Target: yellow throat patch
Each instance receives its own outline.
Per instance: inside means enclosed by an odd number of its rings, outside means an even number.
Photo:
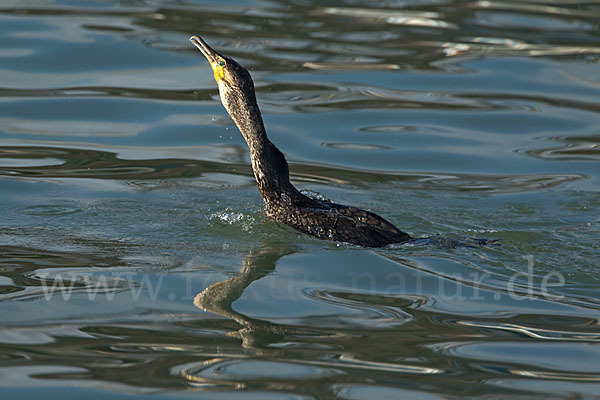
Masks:
[[[221,78],[223,78],[224,75],[223,66],[222,66],[215,62],[216,63],[211,63],[211,66],[213,70],[215,81],[218,83]]]

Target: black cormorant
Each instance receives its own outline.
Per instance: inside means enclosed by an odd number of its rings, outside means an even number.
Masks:
[[[199,36],[192,36],[190,40],[210,62],[219,90],[221,102],[239,129],[249,148],[253,172],[265,204],[265,210],[267,215],[300,231],[321,239],[345,242],[367,247],[382,247],[392,243],[401,243],[411,240],[411,236],[375,213],[357,208],[320,200],[306,196],[296,189],[290,181],[288,165],[282,152],[268,139],[256,99],[253,81],[248,71],[232,59],[220,54],[211,48]]]

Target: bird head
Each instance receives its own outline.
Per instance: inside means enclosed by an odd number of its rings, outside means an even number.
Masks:
[[[188,40],[203,54],[210,64],[213,71],[214,77],[218,85],[222,102],[228,111],[236,100],[249,96],[254,97],[254,86],[249,72],[234,60],[219,53],[206,44],[203,39],[198,36],[193,36]]]

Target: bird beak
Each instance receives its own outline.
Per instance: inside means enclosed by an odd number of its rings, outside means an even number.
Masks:
[[[205,43],[202,38],[194,34],[189,40],[194,46],[198,48],[200,52],[204,55],[209,62],[213,70],[214,75],[217,82],[223,77],[223,67],[218,64],[217,59],[219,57],[218,53]]]
[[[207,59],[211,64],[215,62],[215,57],[217,53],[203,41],[203,39],[196,35],[193,35],[189,40],[192,44],[200,50],[200,51]]]

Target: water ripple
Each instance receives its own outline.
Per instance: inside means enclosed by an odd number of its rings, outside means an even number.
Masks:
[[[209,183],[214,180],[210,177],[232,175],[253,176],[249,165],[201,160],[165,158],[155,159],[125,159],[117,157],[117,153],[112,152],[71,148],[47,147],[27,147],[9,146],[0,148],[0,175],[43,179],[54,178],[84,178],[128,180],[197,177],[205,175]],[[293,163],[291,169],[293,178],[303,181],[325,183],[363,185],[370,182],[400,183],[404,188],[417,187],[423,188],[465,191],[482,191],[492,193],[509,193],[540,190],[587,178],[583,175],[571,174],[542,174],[497,176],[465,174],[450,174],[414,172],[398,173],[386,171],[365,171],[321,165]],[[38,164],[35,160],[51,158],[64,161],[60,164],[49,165],[18,167],[2,164],[3,155],[12,160],[17,159],[26,164]],[[384,147],[364,144],[329,144],[339,150],[354,150],[359,149],[384,150]],[[222,159],[230,152],[224,147],[221,154]],[[119,149],[127,153],[133,150]],[[216,153],[212,150],[213,158]]]
[[[600,381],[598,374],[600,369],[589,362],[599,356],[595,345],[583,343],[552,343],[552,345],[536,342],[527,343],[491,341],[493,342],[478,342],[440,343],[430,346],[435,351],[452,354],[457,357],[471,360],[486,360],[486,364],[480,367],[484,369],[493,369],[499,372],[504,371],[508,374],[521,375],[541,379],[559,379],[589,381]],[[478,361],[473,362],[476,366]]]
[[[555,137],[548,138],[564,144],[562,146],[543,149],[528,150],[523,152],[529,155],[543,159],[552,160],[585,160],[596,161],[600,160],[600,135],[591,135],[589,136]]]
[[[77,202],[69,201],[58,201],[51,204],[47,204],[34,206],[29,206],[23,209],[25,214],[36,216],[56,216],[67,215],[77,213],[82,211],[82,207]]]
[[[223,384],[234,386],[239,389],[244,388],[249,382],[264,380],[271,382],[279,380],[289,382],[293,380],[323,379],[342,374],[339,370],[310,365],[289,361],[277,361],[242,359],[216,358],[175,368],[174,372],[178,373],[193,386]]]
[[[197,90],[168,90],[145,88],[123,87],[99,86],[72,86],[74,87],[35,89],[0,87],[0,97],[17,97],[22,98],[33,97],[37,98],[42,97],[50,97],[54,98],[67,97],[71,98],[84,97],[102,97],[107,96],[133,98],[164,100],[197,100],[200,98],[208,99],[213,91],[196,89]]]
[[[435,47],[442,47],[444,54],[448,57],[463,56],[469,55],[474,56],[517,56],[521,55],[537,57],[546,56],[600,54],[600,47],[596,46],[563,46],[551,44],[535,44],[515,41],[510,39],[490,40],[479,38],[473,38],[471,42],[454,42],[434,43],[430,44]],[[486,45],[481,43],[487,42]]]
[[[562,341],[575,341],[596,342],[600,342],[600,334],[596,333],[554,330],[530,327],[514,324],[502,323],[467,321],[457,321],[458,324],[480,328],[485,328],[501,330],[518,333],[535,339]]]
[[[410,322],[413,318],[410,314],[402,310],[400,304],[405,307],[406,299],[389,298],[381,296],[353,293],[344,293],[314,289],[304,289],[304,293],[309,297],[328,303],[360,310],[364,315],[357,318],[352,316],[353,324],[366,324],[380,328],[396,326]]]
[[[324,4],[315,0],[141,1],[5,1],[0,6],[0,223],[0,384],[8,383],[9,397],[33,397],[39,387],[47,397],[107,397],[140,393],[161,397],[244,398],[483,398],[593,398],[598,393],[598,236],[600,232],[598,185],[599,42],[597,1],[558,0],[402,1],[373,2],[346,0]],[[250,69],[269,135],[288,157],[293,183],[319,191],[337,201],[374,210],[415,235],[500,237],[502,245],[478,248],[442,249],[432,246],[403,246],[374,250],[314,240],[264,217],[244,141],[220,104],[211,68],[186,39],[194,33]],[[45,294],[61,275],[66,286],[73,284],[72,299]],[[565,284],[542,291],[543,278],[561,273]],[[111,278],[113,272],[132,275],[131,287]],[[528,263],[531,259],[533,287],[526,278]]]

